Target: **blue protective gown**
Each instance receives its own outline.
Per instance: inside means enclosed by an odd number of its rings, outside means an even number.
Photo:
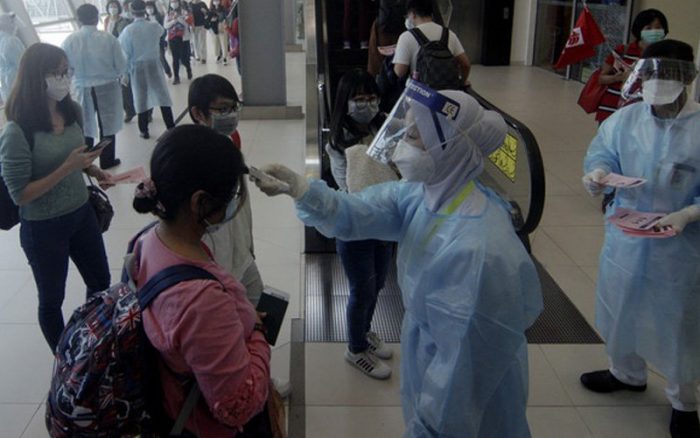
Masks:
[[[62,45],[70,65],[74,70],[73,84],[76,92],[75,98],[80,104],[83,110],[85,136],[93,138],[98,137],[98,128],[96,118],[96,112],[91,92],[94,87],[99,109],[102,126],[103,136],[109,136],[118,133],[123,125],[122,95],[119,78],[126,73],[126,61],[118,40],[112,35],[106,32],[98,31],[95,26],[82,26],[79,30],[68,36]]]
[[[4,31],[0,31],[0,96],[5,103],[7,101],[18,70],[20,61],[25,49],[24,45],[19,38]]]
[[[515,233],[505,203],[491,191],[478,186],[487,196],[486,208],[479,216],[467,216],[456,213],[448,216],[431,212],[424,204],[423,187],[420,183],[392,182],[376,185],[351,195],[334,191],[319,181],[313,181],[309,191],[297,202],[298,216],[308,225],[315,226],[322,234],[346,240],[377,239],[398,242],[398,278],[406,311],[402,328],[401,394],[407,437],[518,438],[530,436],[525,414],[528,389],[527,346],[524,332],[534,321],[542,308],[541,290],[535,267]]]
[[[665,239],[648,239],[626,236],[615,226],[606,221],[605,239],[601,254],[597,289],[596,326],[605,340],[608,354],[614,359],[620,360],[631,353],[635,353],[652,363],[672,384],[682,384],[700,379],[700,222],[690,223],[680,235]],[[608,210],[608,217],[618,207],[647,212],[673,212],[700,202],[700,111],[689,111],[675,119],[665,120],[653,116],[650,105],[639,103],[618,110],[600,128],[590,146],[584,162],[585,172],[600,168],[625,175],[647,179],[647,183],[637,188],[617,190],[614,207]]]
[[[128,70],[134,97],[134,106],[137,113],[142,113],[157,106],[170,107],[172,103],[160,59],[160,38],[165,30],[160,24],[146,20],[140,17],[126,27],[119,37],[119,41],[126,56],[128,65]]]

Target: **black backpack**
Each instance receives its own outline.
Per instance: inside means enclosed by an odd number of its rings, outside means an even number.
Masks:
[[[20,220],[18,207],[11,198],[7,187],[2,177],[0,175],[0,229],[5,230],[9,230],[19,223]]]
[[[405,30],[405,0],[380,0],[379,10],[376,21],[376,29],[384,34],[399,35]]]
[[[423,83],[436,90],[451,89],[458,90],[462,89],[463,81],[457,61],[449,48],[449,31],[445,26],[443,28],[441,39],[437,41],[430,41],[420,29],[416,28],[411,29],[410,32],[416,39],[420,46],[416,62],[416,71],[418,75],[418,80]]]

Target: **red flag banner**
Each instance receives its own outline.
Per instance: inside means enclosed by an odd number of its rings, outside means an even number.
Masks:
[[[561,69],[568,65],[577,63],[585,59],[595,55],[595,46],[605,41],[604,36],[589,10],[588,7],[584,7],[582,12],[577,21],[557,62],[554,66],[555,69]]]

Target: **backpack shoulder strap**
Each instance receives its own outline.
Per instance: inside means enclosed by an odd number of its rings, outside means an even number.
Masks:
[[[200,279],[219,281],[214,275],[204,269],[192,265],[184,264],[169,267],[159,272],[150,279],[139,291],[138,296],[139,304],[142,310],[148,307],[161,292],[181,282]]]
[[[441,36],[440,43],[445,46],[448,47],[449,39],[449,30],[447,27],[443,27]]]
[[[413,28],[408,31],[412,34],[419,44],[422,47],[430,42],[422,31],[416,27]]]

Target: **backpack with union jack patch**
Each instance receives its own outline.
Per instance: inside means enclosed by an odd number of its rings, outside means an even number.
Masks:
[[[99,437],[158,436],[164,432],[160,409],[162,404],[156,352],[149,342],[142,325],[142,311],[150,305],[159,293],[180,282],[198,279],[217,279],[210,273],[193,265],[176,265],[159,272],[137,291],[129,272],[135,258],[132,254],[135,242],[149,227],[147,227],[131,241],[121,282],[93,296],[73,313],[63,332],[56,350],[51,386],[46,406],[46,424],[51,437],[74,437],[95,438]],[[182,431],[176,427],[182,427],[193,406],[186,405],[171,432],[177,435]],[[190,395],[196,392],[194,387]]]

